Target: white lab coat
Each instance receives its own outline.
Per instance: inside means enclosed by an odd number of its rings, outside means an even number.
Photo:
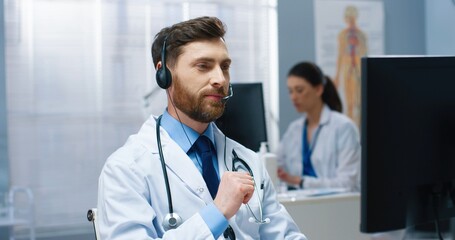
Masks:
[[[213,235],[199,213],[202,208],[213,201],[201,174],[186,153],[172,140],[164,129],[160,129],[162,147],[168,174],[174,210],[184,221],[178,228],[165,232],[162,223],[163,219],[168,212],[168,200],[157,146],[156,133],[156,120],[151,116],[144,124],[138,133],[129,137],[124,146],[119,149],[109,157],[104,166],[99,179],[98,206],[98,221],[101,239],[180,239],[214,239]],[[249,222],[251,214],[243,203],[235,216],[230,219],[229,223],[234,230],[237,239],[306,239],[283,206],[277,202],[275,191],[270,183],[270,179],[256,153],[227,138],[226,147],[226,164],[231,170],[232,162],[232,149],[234,149],[240,158],[246,161],[253,170],[258,189],[254,194],[249,203],[255,213],[259,218],[259,202],[256,194],[260,195],[263,200],[264,219],[269,218],[271,223],[262,225]],[[220,175],[226,171],[224,160],[225,137],[217,127],[214,129]],[[261,183],[264,183],[264,189],[260,190]],[[224,239],[222,234],[219,239]]]
[[[311,157],[312,164],[318,178],[304,176],[304,188],[323,188],[328,187],[333,188],[346,188],[352,191],[358,191],[360,187],[360,166],[361,150],[358,130],[354,123],[346,116],[330,109],[327,105],[324,105],[321,115],[320,122],[321,128],[314,147]],[[289,174],[302,176],[303,170],[302,140],[304,123],[306,119],[306,114],[305,114],[291,123],[282,138],[277,152],[278,164],[284,168]],[[313,134],[312,141],[315,139]]]

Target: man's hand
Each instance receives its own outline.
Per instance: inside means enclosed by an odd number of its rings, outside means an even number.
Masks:
[[[249,173],[241,172],[232,172],[227,171],[223,175],[221,179],[217,194],[214,200],[214,203],[227,219],[230,219],[237,212],[243,202],[245,205],[251,198],[254,192],[254,184],[253,177]]]

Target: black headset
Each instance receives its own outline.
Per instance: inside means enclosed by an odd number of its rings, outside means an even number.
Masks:
[[[172,77],[171,73],[169,69],[166,65],[166,50],[167,44],[166,46],[167,39],[167,35],[164,39],[161,54],[161,66],[156,72],[156,78],[157,84],[160,88],[165,89],[169,88],[172,82]],[[229,84],[228,96],[223,97],[222,100],[223,102],[227,102],[227,100],[233,96],[233,93],[232,84]]]
[[[167,35],[164,39],[161,54],[161,67],[157,70],[156,75],[156,79],[158,86],[164,89],[165,89],[169,88],[172,82],[172,76],[170,71],[166,65],[166,47]]]

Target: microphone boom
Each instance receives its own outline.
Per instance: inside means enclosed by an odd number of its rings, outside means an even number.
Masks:
[[[233,91],[232,86],[233,85],[229,84],[229,90],[228,95],[222,98],[221,100],[224,104],[225,103],[233,96]]]

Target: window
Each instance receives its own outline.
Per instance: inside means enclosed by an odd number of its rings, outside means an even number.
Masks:
[[[277,56],[276,1],[266,0],[246,1],[242,0],[224,1],[185,1],[169,0],[165,1],[139,0],[132,1],[110,0],[5,0],[6,55],[9,158],[12,184],[29,187],[34,191],[35,199],[37,233],[42,236],[71,231],[88,232],[93,231],[85,218],[86,209],[96,206],[98,176],[105,161],[110,154],[123,144],[128,136],[136,132],[150,113],[159,114],[164,110],[166,99],[163,91],[156,85],[150,47],[154,36],[161,28],[183,20],[204,15],[216,15],[225,22],[228,28],[226,39],[233,62],[231,76],[232,82],[264,82],[266,101],[270,114],[276,116],[277,96]],[[147,93],[151,95],[147,104],[143,98]]]

